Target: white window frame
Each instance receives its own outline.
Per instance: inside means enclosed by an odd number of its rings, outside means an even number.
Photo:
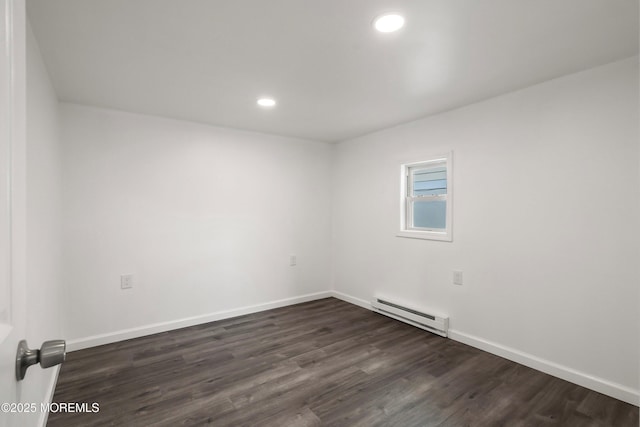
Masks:
[[[398,237],[402,237],[452,242],[453,194],[453,184],[452,180],[453,172],[452,151],[446,154],[437,156],[429,156],[425,160],[402,163],[400,166],[401,171],[400,188],[400,229],[397,234]],[[447,195],[412,197],[412,180],[409,172],[417,167],[426,167],[439,163],[444,163],[446,168],[447,188]],[[446,224],[444,229],[436,229],[416,228],[412,227],[412,209],[410,209],[411,202],[422,198],[432,200],[446,200],[446,214],[445,218]]]

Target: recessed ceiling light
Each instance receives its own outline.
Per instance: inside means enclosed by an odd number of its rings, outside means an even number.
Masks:
[[[276,105],[276,101],[272,98],[271,98],[263,97],[265,98],[260,98],[257,100],[257,104],[262,107],[269,107],[267,108],[273,107]]]
[[[374,24],[375,29],[380,32],[387,33],[396,31],[400,29],[404,24],[405,20],[401,15],[395,14],[387,14],[379,16],[375,19]]]

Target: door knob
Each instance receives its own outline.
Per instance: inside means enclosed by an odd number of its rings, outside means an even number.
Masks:
[[[53,340],[44,342],[40,350],[36,350],[29,349],[26,340],[21,340],[18,346],[16,357],[16,377],[17,381],[24,379],[28,367],[39,362],[42,368],[47,368],[63,363],[66,357],[66,344],[64,340]]]

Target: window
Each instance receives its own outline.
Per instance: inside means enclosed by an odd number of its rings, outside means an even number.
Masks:
[[[452,211],[451,201],[452,197],[451,178],[452,173],[451,162],[451,154],[444,156],[435,157],[424,161],[402,164],[401,169],[401,226],[398,236],[416,238],[451,241],[452,237],[451,231]]]

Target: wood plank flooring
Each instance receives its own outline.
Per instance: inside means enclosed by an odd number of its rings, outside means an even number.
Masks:
[[[99,402],[99,413],[50,413],[48,426],[176,426],[180,425],[249,426],[439,426],[443,427],[480,426],[638,426],[639,408],[454,341],[440,337],[333,298],[329,298],[70,353],[62,367],[53,402]]]

